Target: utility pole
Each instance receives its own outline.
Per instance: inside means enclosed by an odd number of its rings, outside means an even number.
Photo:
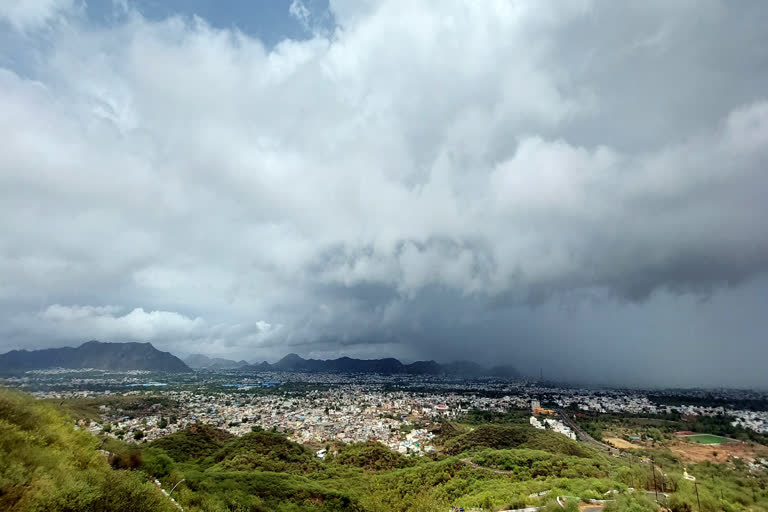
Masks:
[[[653,457],[651,458],[652,466],[652,471],[654,484],[654,488],[656,500],[657,504],[658,502],[658,492],[656,479],[655,470],[655,462]]]
[[[695,488],[697,500],[698,507],[698,511],[701,512],[701,508],[700,503],[698,490],[697,483],[698,482],[694,481]]]

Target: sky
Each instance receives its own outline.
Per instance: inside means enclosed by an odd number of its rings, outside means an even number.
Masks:
[[[87,340],[148,342],[177,354],[199,353],[252,361],[274,361],[291,351],[306,357],[392,357],[515,365],[522,373],[563,380],[630,386],[768,387],[768,30],[768,4],[760,0],[652,0],[628,3],[591,0],[388,1],[364,0],[205,1],[115,0],[0,0],[0,346],[0,350],[76,345]]]

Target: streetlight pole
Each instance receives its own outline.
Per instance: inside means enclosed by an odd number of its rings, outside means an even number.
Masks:
[[[175,484],[169,493],[169,499],[172,493],[178,485],[184,481],[186,480],[183,477],[180,481]]]
[[[656,479],[655,470],[655,464],[653,456],[651,459],[652,465],[652,471],[654,484],[654,488],[656,500],[657,504],[658,502],[658,492]]]

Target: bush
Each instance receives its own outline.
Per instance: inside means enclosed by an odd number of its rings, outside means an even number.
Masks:
[[[173,468],[173,461],[163,450],[156,448],[150,448],[143,451],[141,467],[148,473],[153,476],[160,478],[167,476]]]
[[[618,496],[616,501],[607,503],[603,509],[604,512],[656,512],[659,507],[644,494],[637,493],[635,494],[626,494]]]

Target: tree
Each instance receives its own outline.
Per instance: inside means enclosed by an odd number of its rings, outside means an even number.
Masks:
[[[134,431],[134,440],[141,440],[144,436],[144,435],[143,431],[139,430],[135,430],[137,431]]]
[[[144,451],[143,454],[142,468],[146,470],[150,474],[156,477],[163,477],[169,474],[173,466],[173,461],[163,450],[151,448]]]

